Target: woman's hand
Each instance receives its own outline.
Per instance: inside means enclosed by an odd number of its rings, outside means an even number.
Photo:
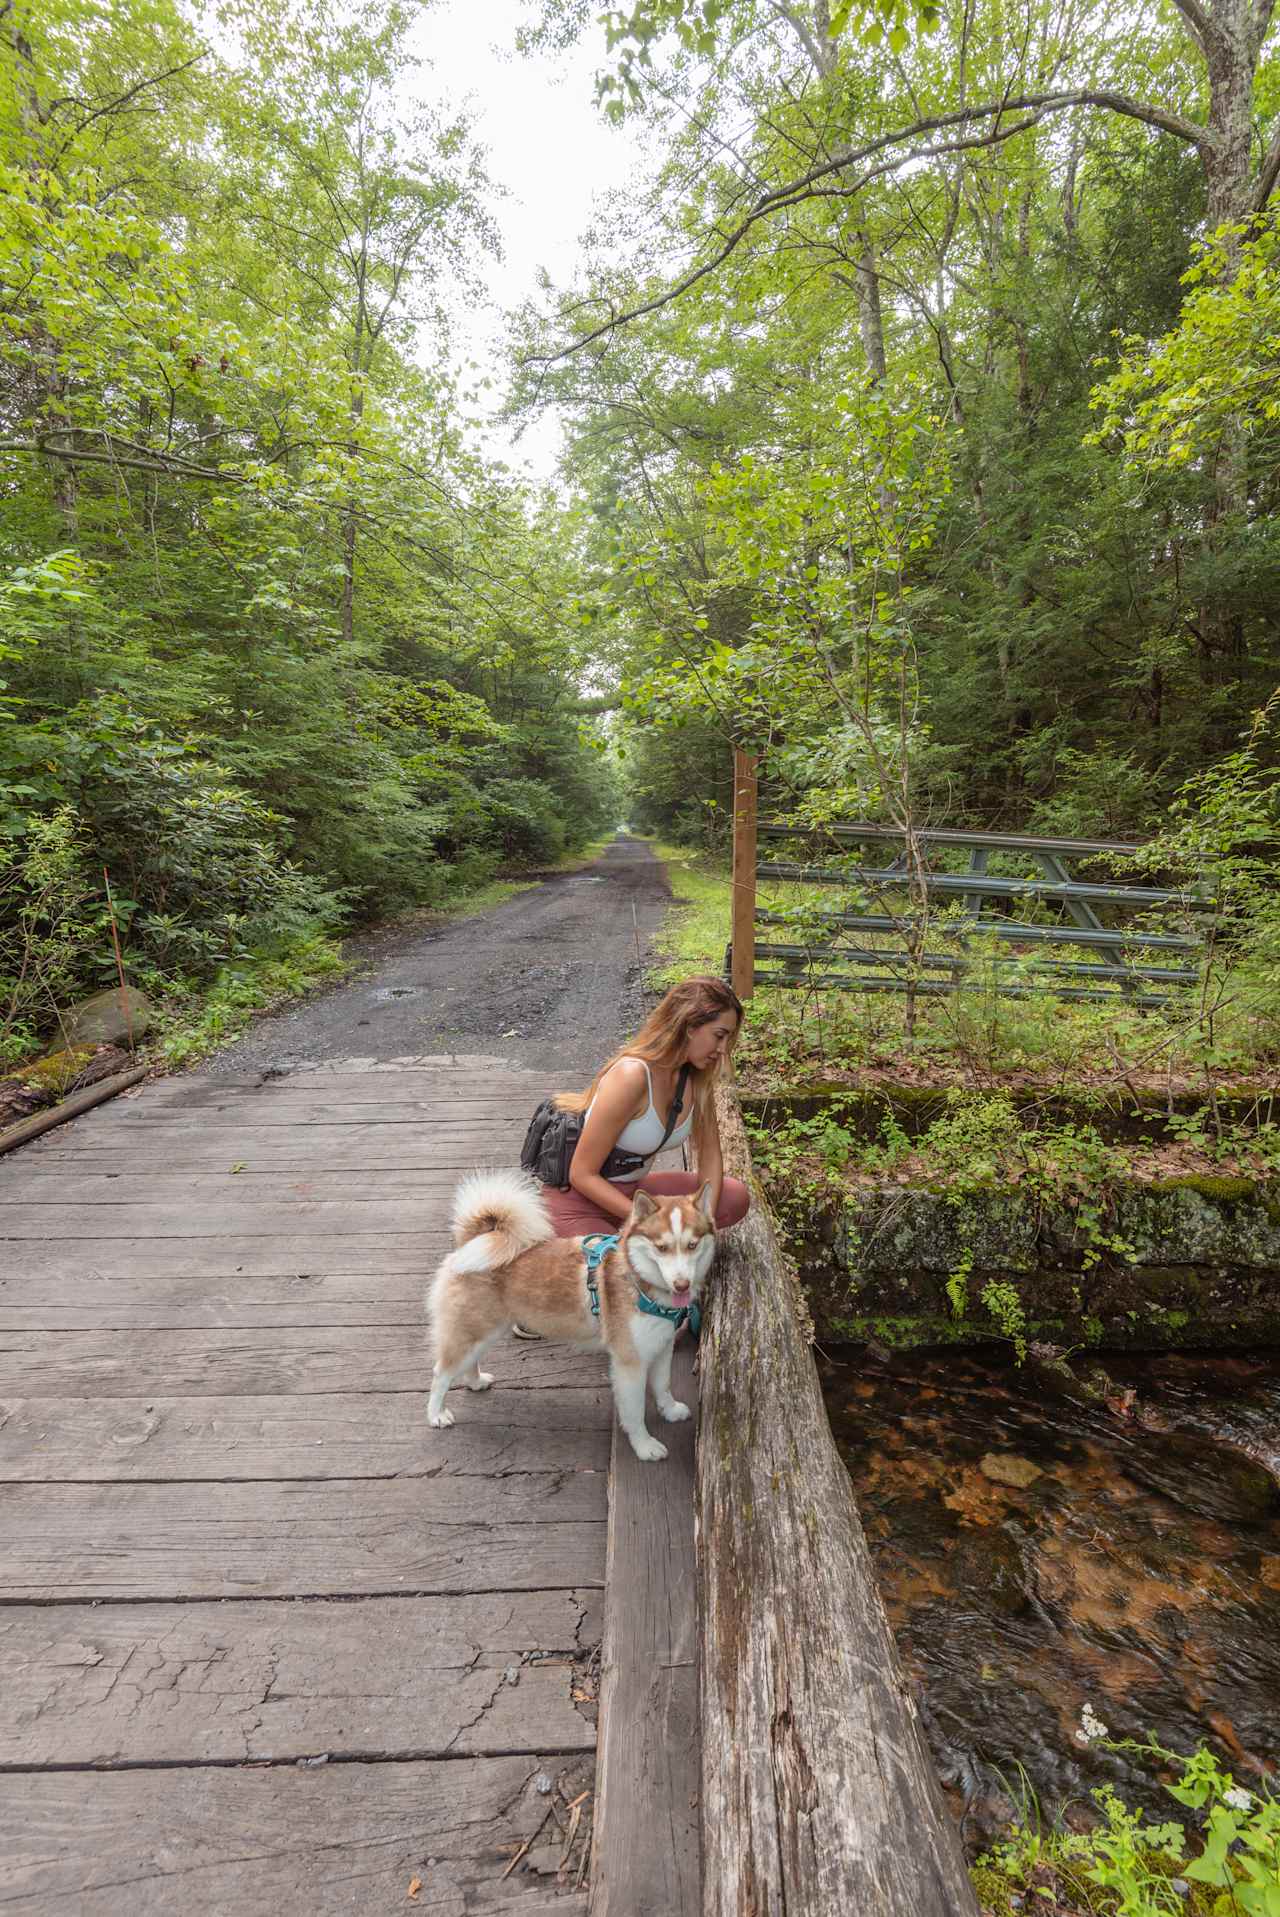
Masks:
[[[569,1169],[570,1186],[614,1218],[624,1221],[630,1214],[632,1201],[600,1174],[602,1166],[627,1124],[649,1106],[648,1078],[641,1060],[624,1057],[611,1068],[599,1085],[592,1110],[581,1135]]]

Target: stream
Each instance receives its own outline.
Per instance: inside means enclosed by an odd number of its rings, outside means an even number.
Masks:
[[[1166,1818],[1174,1808],[1149,1766],[1083,1742],[1079,1727],[1086,1702],[1115,1738],[1154,1736],[1179,1752],[1207,1740],[1244,1785],[1276,1771],[1280,1737],[1280,1360],[1174,1354],[1106,1360],[1107,1405],[1078,1405],[1051,1395],[1030,1368],[1018,1368],[998,1352],[870,1354],[860,1349],[828,1352],[821,1367],[831,1425],[850,1474],[883,1597],[917,1696],[943,1785],[963,1812],[964,1839],[973,1851],[1006,1828],[1020,1801],[1035,1800],[1044,1819],[1091,1822],[1090,1790],[1110,1781],[1126,1800]]]

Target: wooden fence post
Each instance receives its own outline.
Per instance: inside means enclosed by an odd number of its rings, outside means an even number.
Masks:
[[[744,1002],[752,997],[755,959],[756,864],[757,858],[757,758],[753,755],[735,748],[734,760],[733,862],[732,867],[732,987],[738,998]]]

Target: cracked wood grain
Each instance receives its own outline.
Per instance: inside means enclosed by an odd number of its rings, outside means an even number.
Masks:
[[[461,1172],[474,1168],[474,1155],[452,1154],[453,1164],[403,1168],[365,1167],[356,1181],[349,1170],[313,1164],[284,1171],[256,1169],[251,1161],[224,1151],[224,1164],[212,1169],[145,1171],[136,1168],[124,1175],[79,1166],[72,1179],[62,1169],[37,1172],[27,1169],[6,1188],[0,1200],[0,1221],[7,1203],[63,1207],[72,1195],[77,1202],[110,1207],[150,1202],[181,1206],[290,1204],[318,1199],[340,1202],[355,1184],[363,1201],[434,1200],[441,1194],[450,1199]],[[237,1140],[236,1153],[242,1155],[244,1148]],[[243,1168],[232,1172],[232,1163]]]
[[[112,1134],[140,1139],[162,1127],[166,1133],[188,1127],[204,1127],[229,1131],[243,1129],[247,1119],[256,1129],[280,1126],[348,1128],[353,1120],[341,1093],[290,1096],[273,1085],[196,1104],[189,1099],[167,1103],[151,1098],[125,1104],[114,1116]],[[511,1120],[513,1103],[521,1103],[521,1133],[528,1119],[522,1101],[529,1099],[529,1111],[546,1090],[546,1081],[540,1078],[535,1084],[490,1098],[465,1097],[454,1100],[445,1093],[412,1099],[394,1090],[389,1096],[360,1108],[358,1122],[371,1128],[410,1124],[419,1128],[443,1126],[459,1121],[498,1124]],[[105,1124],[94,1127],[97,1136],[106,1136]]]
[[[223,1132],[191,1127],[167,1136],[163,1164],[151,1168],[169,1174],[181,1171],[228,1175],[232,1164],[243,1163],[249,1173],[336,1172],[355,1170],[391,1170],[474,1169],[480,1163],[497,1159],[514,1162],[520,1142],[514,1131],[477,1120],[467,1125],[449,1124],[443,1137],[422,1126],[365,1126],[358,1122],[298,1137],[289,1128],[240,1129],[231,1145]],[[72,1168],[97,1176],[125,1176],[137,1169],[137,1145],[126,1139],[48,1150],[38,1156],[33,1146],[1,1176],[24,1177],[44,1179]]]
[[[156,1239],[148,1237],[78,1240],[63,1234],[41,1241],[6,1241],[0,1220],[0,1297],[27,1298],[44,1279],[73,1284],[79,1275],[98,1281],[190,1278],[205,1281],[234,1277],[346,1274],[408,1274],[423,1280],[449,1246],[443,1217],[437,1227],[420,1235],[380,1234],[376,1231],[316,1234],[293,1229],[278,1237],[247,1236],[201,1237],[187,1233]]]
[[[885,1917],[977,1917],[977,1904],[878,1594],[849,1479],[830,1432],[795,1281],[784,1262],[771,1219],[756,1187],[752,1213],[722,1242],[703,1341],[698,1478],[698,1552],[702,1597],[700,1649],[705,1917],[839,1917],[858,1911]],[[750,1176],[749,1156],[737,1105],[724,1098],[720,1119],[729,1170]]]
[[[487,1593],[462,1603],[453,1598],[372,1599],[355,1602],[23,1607],[0,1610],[0,1683],[6,1702],[0,1721],[0,1767],[255,1761],[292,1762],[305,1755],[379,1757],[594,1750],[596,1735],[573,1701],[576,1674],[595,1649],[593,1593]]]
[[[537,1590],[599,1585],[604,1577],[605,1481],[598,1473],[557,1473],[542,1485],[528,1477],[221,1484],[23,1485],[7,1487],[0,1510],[0,1600],[355,1595],[407,1591]]]
[[[0,1849],[5,1858],[4,1917],[47,1917],[56,1910],[90,1917],[172,1917],[177,1910],[235,1914],[298,1911],[309,1917],[369,1917],[373,1912],[426,1910],[439,1917],[581,1917],[586,1900],[561,1896],[522,1873],[503,1884],[501,1875],[515,1849],[545,1819],[547,1799],[536,1791],[535,1778],[544,1770],[571,1796],[592,1782],[590,1758],[545,1754],[423,1762],[117,1772],[34,1772],[0,1779]],[[407,1888],[416,1875],[423,1887],[418,1900],[406,1902]]]
[[[402,1477],[532,1477],[569,1470],[608,1473],[612,1400],[606,1386],[510,1389],[468,1397],[465,1422],[441,1433],[428,1428],[424,1392],[343,1393],[284,1398],[276,1394],[211,1397],[8,1399],[0,1402],[0,1482],[246,1481]],[[539,1375],[530,1367],[525,1383]]]
[[[365,1392],[425,1392],[429,1384],[430,1362],[426,1331],[420,1320],[414,1327],[280,1327],[222,1330],[139,1330],[115,1334],[13,1330],[0,1337],[0,1396],[34,1398],[189,1396],[194,1398],[242,1395]],[[497,1390],[555,1386],[590,1387],[604,1380],[604,1359],[599,1353],[561,1345],[529,1345],[505,1338],[492,1354]],[[459,1393],[465,1411],[467,1394]]]
[[[446,1220],[452,1180],[418,1199],[300,1198],[270,1202],[193,1201],[177,1207],[164,1202],[134,1202],[106,1205],[74,1202],[65,1194],[56,1211],[56,1230],[65,1239],[228,1237],[288,1238],[295,1233],[408,1235],[441,1230]],[[0,1200],[0,1240],[44,1240],[52,1229],[49,1204]]]
[[[256,1331],[285,1327],[312,1328],[330,1325],[396,1325],[420,1331],[424,1285],[420,1272],[373,1274],[336,1274],[301,1272],[255,1276],[235,1275],[197,1282],[181,1276],[126,1273],[113,1278],[84,1270],[75,1277],[0,1277],[0,1334],[22,1331],[74,1331],[239,1329]]]

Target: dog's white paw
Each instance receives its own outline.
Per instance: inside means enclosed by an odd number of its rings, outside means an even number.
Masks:
[[[468,1390],[478,1392],[489,1389],[493,1385],[495,1375],[478,1370],[475,1374],[463,1380]]]
[[[638,1437],[631,1437],[630,1441],[635,1454],[641,1461],[652,1462],[660,1461],[666,1458],[668,1454],[667,1447],[659,1441],[646,1433]]]
[[[429,1423],[434,1428],[442,1429],[451,1427],[454,1423],[454,1414],[450,1408],[444,1408],[437,1412],[429,1413]]]
[[[692,1414],[689,1406],[683,1402],[672,1399],[666,1403],[659,1405],[660,1414],[667,1423],[676,1423],[688,1420]]]

